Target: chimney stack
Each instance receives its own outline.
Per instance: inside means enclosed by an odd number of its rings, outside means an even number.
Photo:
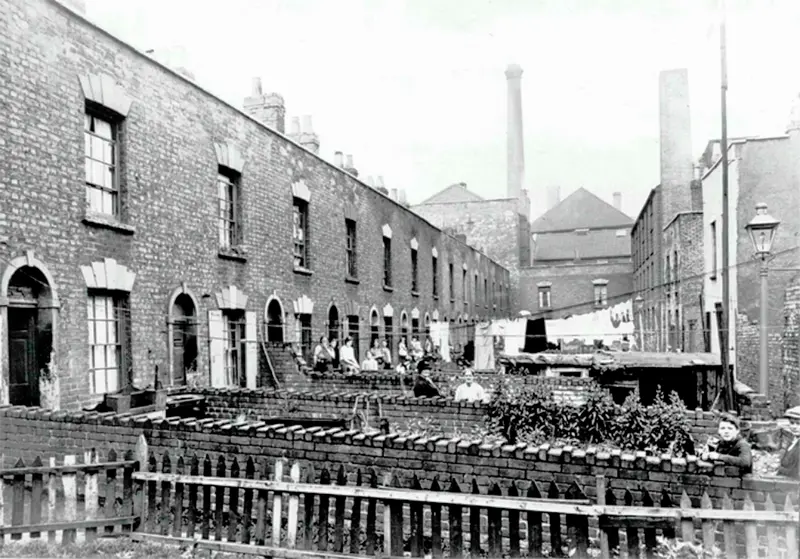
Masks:
[[[703,168],[701,162],[696,162],[693,166],[693,179],[691,185],[691,207],[692,211],[703,211],[702,173]]]
[[[684,69],[661,71],[659,82],[660,144],[660,166],[662,195],[665,223],[669,222],[679,213],[691,210],[691,184],[693,177],[693,162],[691,140],[691,118],[689,100],[688,70]]]
[[[619,211],[622,211],[622,193],[617,191],[613,193],[613,207]]]
[[[344,167],[343,166],[344,170],[356,177],[358,177],[358,172],[353,163],[353,156],[349,154],[346,157],[346,163]]]
[[[334,155],[334,164],[336,167],[343,168],[343,155],[341,151],[336,151]]]
[[[276,93],[263,94],[262,89],[261,79],[257,77],[253,79],[251,95],[245,98],[243,108],[248,115],[270,128],[282,134],[285,132],[285,106],[283,97]]]
[[[376,184],[375,188],[379,191],[386,195],[388,195],[388,189],[385,187],[383,178],[382,176],[378,176],[376,180]]]
[[[305,114],[302,119],[302,124],[301,131],[299,135],[299,144],[314,154],[318,154],[320,145],[319,139],[317,135],[313,130],[311,116]]]
[[[548,210],[552,209],[560,203],[560,186],[553,186],[548,190],[547,209]]]
[[[291,126],[289,136],[292,140],[299,142],[299,138],[301,133],[300,122],[300,117],[293,117],[291,121]]]
[[[512,198],[518,198],[521,193],[524,180],[524,157],[523,124],[521,93],[521,84],[522,68],[518,65],[512,64],[507,67],[505,73],[507,80],[507,185],[507,197]]]

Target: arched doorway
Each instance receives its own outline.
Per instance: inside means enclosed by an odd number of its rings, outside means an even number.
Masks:
[[[408,347],[409,344],[409,324],[407,312],[402,310],[400,320],[401,338]]]
[[[329,309],[328,314],[328,335],[329,339],[340,339],[340,327],[339,314],[338,310],[336,306],[332,304]]]
[[[172,329],[172,348],[173,356],[172,381],[173,385],[185,385],[189,371],[197,371],[198,346],[197,341],[197,311],[191,296],[186,293],[181,293],[176,297],[171,309]]]
[[[26,265],[18,268],[12,273],[7,286],[8,308],[7,312],[9,369],[8,382],[9,404],[14,405],[39,406],[41,402],[39,382],[41,375],[49,368],[53,343],[54,316],[53,311],[51,288],[45,275],[38,268]]]
[[[380,336],[380,319],[377,310],[373,309],[370,316],[370,347],[374,347],[373,346],[376,340],[379,340]]]
[[[283,311],[281,304],[277,299],[272,299],[267,306],[267,339],[269,342],[282,343],[284,342],[284,334]]]

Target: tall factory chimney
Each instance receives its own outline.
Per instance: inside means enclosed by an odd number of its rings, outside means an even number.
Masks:
[[[522,68],[518,65],[512,64],[506,68],[507,88],[508,92],[507,107],[507,194],[508,198],[520,198],[524,179],[524,154],[521,85]]]
[[[688,71],[684,69],[661,71],[659,83],[660,143],[660,157],[662,200],[665,223],[668,223],[679,213],[691,210],[691,184],[694,177],[691,135],[691,117],[689,99],[689,88]]]

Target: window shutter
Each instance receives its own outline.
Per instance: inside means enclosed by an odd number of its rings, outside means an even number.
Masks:
[[[256,314],[253,310],[245,313],[245,364],[246,386],[249,390],[257,387],[258,364],[258,359]]]
[[[224,371],[224,350],[225,344],[223,326],[223,320],[222,311],[218,310],[210,310],[208,314],[209,320],[209,355],[211,378],[211,386],[216,387],[221,387],[225,386]]]

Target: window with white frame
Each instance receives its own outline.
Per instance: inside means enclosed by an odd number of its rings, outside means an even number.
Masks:
[[[218,169],[218,225],[219,247],[223,249],[229,249],[239,244],[238,234],[239,230],[238,202],[239,194],[239,174],[220,165]]]
[[[89,366],[92,383],[92,392],[96,395],[117,392],[123,383],[123,376],[128,359],[128,315],[127,296],[120,293],[99,291],[90,293],[88,300]]]
[[[237,386],[242,387],[246,386],[245,356],[246,324],[244,311],[234,310],[223,310],[224,362],[224,378],[226,386]]]
[[[308,233],[309,229],[308,222],[308,202],[298,197],[294,197],[293,204],[293,230],[294,252],[294,268],[309,268],[308,253]]]
[[[594,305],[597,307],[605,307],[608,303],[608,291],[606,283],[594,283]]]
[[[88,209],[92,212],[111,216],[120,217],[118,169],[118,148],[117,143],[118,125],[110,119],[101,117],[92,112],[85,112],[84,140],[85,146],[85,178]]]
[[[551,309],[551,290],[550,286],[538,286],[538,291],[539,309]]]

